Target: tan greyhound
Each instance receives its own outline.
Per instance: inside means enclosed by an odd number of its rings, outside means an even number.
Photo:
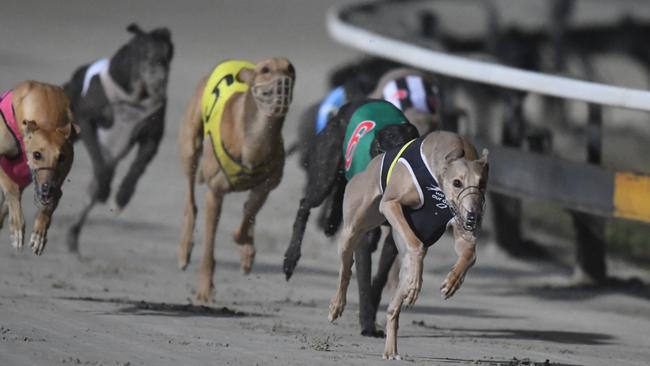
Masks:
[[[378,156],[371,161],[366,170],[353,177],[346,187],[344,202],[344,224],[339,243],[341,263],[338,288],[330,303],[329,318],[331,322],[341,315],[345,307],[347,290],[350,279],[354,252],[367,232],[388,221],[392,227],[393,236],[401,256],[400,280],[398,288],[387,309],[386,342],[383,357],[387,359],[400,359],[397,350],[397,333],[399,316],[402,304],[413,305],[421,291],[423,262],[428,247],[440,238],[448,225],[452,226],[458,259],[442,284],[441,289],[442,296],[446,299],[452,296],[460,287],[469,268],[474,264],[476,256],[475,246],[483,212],[484,194],[488,174],[487,149],[479,160],[475,148],[461,136],[448,132],[433,132],[428,135],[412,141],[399,148]]]
[[[196,208],[194,193],[195,178],[201,149],[202,153],[199,176],[199,182],[205,182],[209,188],[205,198],[206,214],[203,257],[200,269],[197,299],[201,301],[212,301],[214,261],[213,255],[215,234],[219,219],[224,195],[232,191],[250,191],[248,199],[244,206],[244,214],[239,228],[233,233],[234,241],[240,245],[240,266],[244,273],[250,272],[254,261],[254,222],[270,191],[278,185],[282,176],[285,157],[281,129],[291,101],[296,70],[286,58],[270,58],[255,64],[245,61],[232,60],[221,63],[211,73],[200,82],[191,100],[181,127],[179,138],[183,166],[188,184],[188,193],[178,255],[179,265],[183,270],[188,265],[193,243],[192,235],[195,224]]]
[[[0,97],[0,136],[0,185],[3,191],[0,200],[0,228],[8,214],[12,246],[19,250],[23,248],[25,225],[21,204],[22,190],[34,179],[35,185],[34,203],[38,208],[30,241],[30,245],[34,253],[38,255],[42,254],[47,240],[47,234],[52,214],[56,208],[62,194],[61,187],[71,167],[73,160],[73,150],[71,139],[80,130],[72,121],[72,114],[69,108],[69,101],[61,87],[32,81],[24,81]]]

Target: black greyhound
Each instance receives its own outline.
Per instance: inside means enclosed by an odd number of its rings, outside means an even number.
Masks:
[[[173,50],[170,32],[167,28],[159,28],[146,32],[134,23],[126,28],[133,36],[129,42],[123,46],[109,59],[104,59],[79,67],[74,73],[71,80],[63,86],[71,102],[71,108],[82,130],[81,137],[92,161],[94,175],[88,190],[88,201],[79,213],[68,232],[67,243],[70,251],[78,252],[79,233],[89,212],[96,202],[105,203],[110,195],[111,185],[118,162],[125,157],[134,146],[138,144],[138,152],[115,195],[115,205],[119,211],[127,205],[135,191],[136,184],[155,155],[163,135],[166,104],[166,90]]]

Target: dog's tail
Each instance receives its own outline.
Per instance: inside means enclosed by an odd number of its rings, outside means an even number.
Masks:
[[[199,84],[189,103],[179,131],[179,143],[182,167],[188,183],[188,192],[186,200],[184,219],[181,236],[178,255],[179,266],[182,270],[188,265],[193,244],[193,234],[197,210],[195,196],[195,186],[196,174],[198,167],[204,134],[202,120],[200,111],[202,94],[205,87],[206,79],[203,79]]]

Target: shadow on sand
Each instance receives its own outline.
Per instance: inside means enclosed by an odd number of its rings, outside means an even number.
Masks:
[[[505,319],[521,319],[523,317],[500,314],[491,310],[474,308],[456,307],[435,306],[423,305],[419,305],[414,307],[402,310],[405,312],[416,314],[439,315],[443,316],[446,315],[480,318]],[[382,306],[382,310],[386,311],[386,305]]]
[[[519,295],[524,294],[551,301],[556,300],[560,301],[573,300],[585,300],[604,295],[619,294],[650,300],[650,284],[644,282],[637,278],[624,279],[609,277],[604,284],[584,285],[586,284],[555,286],[557,285],[549,285],[530,287],[521,291],[504,293],[504,295]]]
[[[436,330],[436,334],[422,335],[399,336],[407,338],[410,337],[417,338],[421,337],[442,338],[450,336],[457,338],[507,339],[526,340],[533,340],[566,344],[593,345],[603,345],[614,344],[614,337],[610,335],[601,333],[578,332],[528,329],[492,328],[485,329],[471,328],[445,328],[428,325],[423,321],[413,321],[413,324],[423,328]]]
[[[163,316],[190,317],[194,316],[224,318],[259,316],[264,315],[242,312],[225,307],[217,308],[203,305],[183,304],[174,304],[144,301],[145,300],[132,300],[120,298],[71,297],[59,297],[58,299],[74,301],[78,301],[124,305],[128,305],[118,309],[110,314],[117,313],[135,315],[152,315]]]
[[[509,360],[499,359],[490,359],[480,360],[451,358],[429,357],[417,357],[421,359],[435,362],[437,364],[468,364],[490,366],[581,366],[583,365],[574,364],[558,363],[547,360],[540,362],[533,361],[527,358],[521,359],[513,358]]]

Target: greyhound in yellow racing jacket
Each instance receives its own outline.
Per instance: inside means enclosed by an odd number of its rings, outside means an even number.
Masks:
[[[238,60],[229,60],[218,65],[213,71],[207,80],[201,101],[201,114],[204,124],[204,133],[211,138],[215,154],[233,190],[238,191],[248,190],[265,178],[274,167],[273,162],[279,160],[272,157],[263,163],[253,167],[243,165],[240,159],[233,157],[227,150],[224,145],[221,134],[221,123],[226,105],[236,93],[245,93],[250,89],[249,85],[237,79],[238,73],[243,69],[255,70],[255,64],[248,61]]]
[[[179,142],[181,161],[188,188],[186,199],[178,254],[179,266],[184,269],[188,265],[193,245],[193,236],[197,211],[195,192],[196,174],[200,170],[199,183],[205,183],[208,189],[205,198],[205,234],[203,238],[203,255],[199,273],[199,281],[196,298],[201,301],[208,301],[212,299],[214,264],[214,241],[219,220],[224,196],[233,191],[249,191],[240,225],[233,233],[233,241],[239,245],[241,270],[245,273],[251,272],[255,256],[254,239],[254,227],[257,214],[264,204],[270,192],[278,186],[282,178],[285,159],[282,127],[291,102],[296,70],[287,58],[273,57],[254,63],[238,60],[223,61],[200,80],[191,98],[179,131]]]

